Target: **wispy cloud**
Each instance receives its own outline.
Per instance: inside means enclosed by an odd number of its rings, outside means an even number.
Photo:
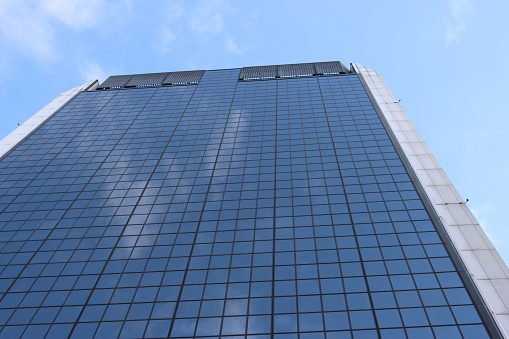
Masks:
[[[225,12],[231,12],[232,10],[228,3],[222,0],[202,0],[193,10],[190,26],[192,30],[198,33],[209,35],[216,35],[222,32],[225,28],[223,16]]]
[[[248,46],[241,47],[239,46],[231,35],[228,35],[225,40],[226,48],[227,51],[233,54],[240,55],[244,54],[250,47]]]
[[[57,35],[62,31],[59,25],[77,31],[95,28],[106,15],[118,13],[122,3],[122,8],[130,9],[130,0],[124,0],[111,4],[106,0],[18,0],[14,1],[0,0],[0,44],[4,45],[4,51],[8,48],[10,53],[17,53],[21,52],[39,61],[58,60]]]
[[[179,0],[171,0],[173,1],[168,1],[166,7],[167,5],[164,15],[166,20],[168,20],[171,22],[175,21],[179,19],[183,16],[185,12],[183,3]]]
[[[467,16],[471,13],[473,9],[473,5],[471,0],[449,0],[449,8],[451,17],[446,24],[446,35],[445,37],[446,45],[449,45],[459,40],[467,28]]]
[[[173,0],[167,2],[162,14],[163,18],[163,23],[159,27],[156,34],[155,41],[155,49],[165,54],[171,51],[171,44],[177,39],[177,35],[173,27],[185,14],[184,6],[181,0]]]
[[[83,58],[79,65],[79,71],[84,81],[100,80],[100,82],[104,81],[107,77],[109,73],[106,72],[95,60]]]
[[[158,42],[158,48],[164,53],[168,53],[171,49],[171,43],[176,39],[176,35],[175,34],[170,28],[165,27],[160,30],[159,36],[160,34],[160,38]]]
[[[154,43],[155,49],[165,54],[170,52],[175,42],[185,35],[187,39],[197,39],[197,45],[203,46],[204,44],[224,41],[225,49],[231,53],[241,55],[248,49],[239,45],[228,32],[225,21],[228,15],[236,12],[235,8],[233,8],[228,0],[196,0],[191,3],[180,0],[171,0],[166,3],[166,8],[162,13],[162,23],[159,27],[155,36]]]
[[[57,55],[54,46],[55,34],[54,30],[47,17],[28,1],[21,0],[19,1],[0,1],[0,33],[4,46],[9,45],[22,52],[34,57],[37,61],[52,59]]]
[[[43,0],[40,4],[41,11],[63,23],[72,29],[79,30],[85,28],[91,28],[95,26],[101,16],[104,12],[106,5],[104,0]]]

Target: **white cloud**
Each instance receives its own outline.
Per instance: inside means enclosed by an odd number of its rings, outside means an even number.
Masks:
[[[37,60],[55,59],[56,53],[54,46],[55,34],[52,26],[44,14],[42,13],[33,6],[31,6],[32,2],[24,0],[14,1],[0,1],[0,33],[3,41],[14,46],[18,49],[33,56]]]
[[[180,32],[187,26],[190,31],[202,36],[216,36],[225,32],[225,23],[224,16],[235,11],[226,0],[198,0],[195,6],[187,10],[182,0],[171,0],[166,3],[165,10],[161,13],[163,21],[155,36],[155,49],[163,53],[167,53],[171,50],[171,46],[178,37]],[[226,49],[232,53],[237,54],[243,54],[245,49],[239,47],[231,37],[226,37]]]
[[[41,0],[40,7],[43,12],[63,23],[72,29],[79,30],[85,28],[93,28],[105,10],[105,4],[104,0]]]
[[[167,53],[169,52],[171,48],[170,49],[171,42],[175,40],[176,36],[173,32],[173,31],[168,28],[165,27],[160,30],[160,38],[159,42],[158,47],[163,53]]]
[[[450,13],[452,18],[446,24],[446,34],[445,39],[447,45],[459,41],[462,35],[467,29],[467,17],[472,10],[473,6],[471,0],[450,0],[449,5]]]
[[[184,12],[184,7],[181,1],[174,0],[172,1],[168,1],[167,3],[167,7],[165,13],[165,19],[170,21],[174,21],[177,20],[183,16],[185,11]]]
[[[233,37],[230,35],[228,35],[226,39],[226,50],[231,53],[234,54],[241,55],[245,53],[249,48],[249,46],[244,47],[240,47],[235,41]]]
[[[88,59],[82,59],[79,65],[79,71],[84,81],[98,80],[101,82],[107,78],[108,74],[96,61]]]
[[[208,35],[216,35],[220,33],[224,30],[224,23],[223,14],[226,12],[231,12],[232,10],[228,3],[222,0],[202,0],[199,6],[195,7],[191,16],[190,26],[193,31]]]
[[[195,0],[191,1],[179,0],[167,0],[165,7],[158,16],[161,23],[153,36],[152,46],[157,53],[167,53],[180,50],[185,45],[194,45],[194,52],[187,53],[186,68],[193,69],[206,69],[209,58],[208,54],[219,53],[241,56],[257,46],[257,42],[253,41],[252,34],[256,29],[255,13],[248,13],[241,17],[236,13],[240,10],[234,6],[235,2],[227,0]],[[237,26],[237,30],[233,31],[232,29],[234,22]],[[245,32],[251,33],[246,40]],[[244,35],[242,39],[237,38]]]
[[[185,13],[184,6],[181,0],[177,0],[167,1],[165,10],[163,12],[163,24],[157,31],[155,43],[155,49],[165,54],[171,50],[171,44],[177,37],[173,28],[172,27],[176,22],[182,18]]]
[[[15,54],[21,52],[29,55],[38,61],[53,60],[58,59],[57,40],[58,24],[62,24],[66,27],[75,30],[89,29],[97,26],[103,17],[107,15],[115,16],[120,12],[124,13],[129,10],[131,0],[120,0],[112,4],[104,0],[18,0],[14,1],[0,0],[0,42],[3,46],[5,53]]]

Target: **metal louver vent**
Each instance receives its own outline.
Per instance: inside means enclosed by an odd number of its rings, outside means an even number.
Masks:
[[[239,77],[240,81],[253,80],[259,80],[285,78],[338,75],[349,74],[355,71],[351,71],[338,61],[292,64],[260,66],[246,67],[241,69]],[[130,75],[125,75],[111,76],[102,83],[98,88],[99,90],[106,89],[117,89],[139,87],[178,85],[190,85],[199,83],[205,71],[204,70],[192,71],[170,72]]]
[[[349,74],[350,72],[340,61],[332,61],[330,62],[306,63],[264,66],[246,67],[242,68],[240,73],[239,80],[250,80],[273,79],[282,78],[305,77],[313,76],[336,75]]]
[[[168,74],[166,78],[164,79],[163,84],[194,84],[199,83],[205,71],[201,70],[199,71],[187,71],[167,73]]]
[[[348,73],[348,72],[344,66],[338,61],[334,61],[330,62],[323,62],[315,63],[316,71],[316,73],[320,75],[337,74],[344,74]]]
[[[315,75],[314,63],[303,63],[301,64],[294,64],[278,65],[278,77],[289,77],[310,76]]]
[[[277,67],[279,66],[274,65],[272,66],[264,66],[246,67],[242,68],[240,75],[240,79],[246,79],[244,80],[255,79],[259,79],[276,78],[277,76]]]
[[[98,88],[121,88],[125,86],[130,80],[133,76],[134,75],[119,75],[117,76],[111,76],[104,81]]]
[[[198,71],[191,71],[171,72],[127,75],[111,76],[102,83],[97,89],[117,89],[139,87],[146,87],[168,85],[179,85],[198,84],[204,73],[203,69]]]
[[[163,81],[166,77],[168,73],[152,73],[150,74],[142,74],[134,75],[130,81],[124,86],[127,87],[132,87],[139,86],[137,87],[149,86],[153,86],[162,85]]]

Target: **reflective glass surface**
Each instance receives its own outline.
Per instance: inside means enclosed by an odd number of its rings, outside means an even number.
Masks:
[[[478,309],[391,140],[357,75],[312,77],[258,81],[238,81],[239,69],[206,72],[198,85],[83,92],[0,162],[0,338],[167,338],[447,338],[490,338]]]

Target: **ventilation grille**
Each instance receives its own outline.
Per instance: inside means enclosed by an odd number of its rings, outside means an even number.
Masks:
[[[346,74],[350,73],[349,71],[341,62],[337,61],[333,61],[331,62],[322,62],[316,63],[314,64],[316,69],[316,74],[320,75],[341,74]]]
[[[260,79],[273,78],[277,76],[277,67],[279,67],[275,65],[273,66],[266,66],[246,67],[242,68],[240,75],[240,79],[246,80],[255,79]]]
[[[180,72],[176,72],[168,73],[164,81],[164,84],[171,84],[175,85],[188,84],[198,84],[201,79],[204,73],[204,71],[184,71]]]
[[[154,86],[158,86],[163,84],[163,81],[167,75],[166,73],[154,73],[152,74],[146,74],[134,75],[130,80],[125,86],[126,87],[139,87]]]
[[[328,75],[339,75],[352,73],[340,62],[336,60],[331,62],[307,63],[265,66],[247,67],[242,68],[240,73],[239,80],[253,80],[268,79],[285,78],[302,77]]]
[[[181,85],[198,84],[205,72],[201,70],[199,71],[187,71],[177,72],[155,73],[146,74],[128,75],[111,76],[102,83],[97,89],[120,89],[125,88],[148,87],[167,85]]]
[[[247,67],[242,68],[240,73],[239,80],[255,80],[285,78],[305,77],[331,75],[339,75],[352,73],[341,62],[336,61],[327,62],[292,64],[263,66]],[[187,71],[158,73],[110,76],[97,89],[114,89],[176,85],[183,85],[198,84],[204,73],[203,69],[198,71]]]
[[[314,64],[310,63],[305,63],[301,64],[294,64],[278,65],[278,77],[289,77],[308,76],[312,76],[316,74]]]
[[[121,88],[125,86],[133,77],[133,75],[121,75],[117,76],[111,76],[102,83],[98,88]]]

